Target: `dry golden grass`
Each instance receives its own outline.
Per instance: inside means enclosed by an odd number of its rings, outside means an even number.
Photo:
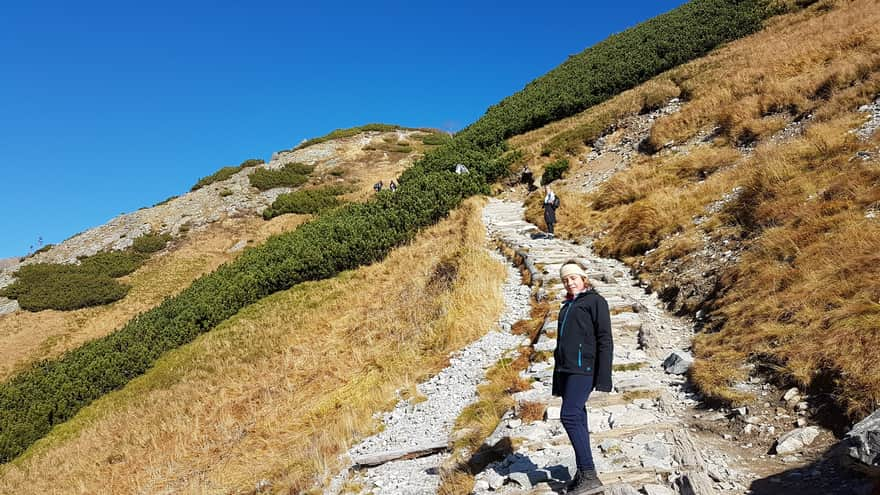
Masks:
[[[414,137],[403,138],[395,131],[385,133],[372,133],[367,136],[373,136],[365,143],[362,135],[341,140],[335,156],[339,160],[339,164],[334,166],[339,176],[329,174],[330,170],[321,169],[321,172],[329,172],[320,176],[319,184],[346,184],[354,186],[355,190],[339,197],[343,200],[357,202],[365,201],[374,194],[373,185],[381,180],[386,188],[392,179],[396,181],[398,176],[430,148]],[[401,152],[408,148],[411,152]]]
[[[478,400],[464,409],[457,419],[453,435],[456,439],[453,443],[453,452],[441,470],[441,480],[438,493],[453,495],[464,495],[472,492],[474,481],[474,473],[482,469],[483,465],[477,465],[472,462],[472,455],[479,452],[484,441],[495,429],[504,413],[514,406],[512,394],[529,388],[530,384],[520,377],[520,372],[526,368],[529,362],[530,348],[521,348],[519,357],[515,360],[503,359],[487,372],[486,382],[478,386]],[[476,456],[485,462],[484,456]]]
[[[672,98],[680,96],[681,90],[673,80],[665,76],[659,76],[638,87],[624,92],[614,98],[572,117],[549,124],[541,128],[509,139],[511,146],[524,154],[513,166],[517,171],[524,163],[528,163],[536,178],[541,176],[546,165],[559,158],[575,156],[586,150],[589,143],[622,118],[659,107]]]
[[[522,421],[527,423],[543,419],[546,408],[545,404],[537,402],[529,402],[527,401],[520,404],[520,417]]]
[[[880,164],[875,153],[868,161],[853,157],[858,150],[877,151],[880,138],[861,143],[849,131],[863,123],[866,115],[854,111],[880,94],[880,4],[875,0],[829,1],[818,2],[802,12],[774,18],[763,31],[721,47],[708,56],[662,74],[653,83],[674,82],[685,101],[680,111],[656,120],[649,136],[651,147],[661,150],[669,141],[689,147],[687,156],[665,150],[639,158],[588,196],[572,181],[562,179],[554,189],[562,200],[555,232],[567,238],[593,237],[597,252],[618,257],[647,271],[642,277],[649,281],[668,263],[705,248],[704,239],[735,241],[744,251],[737,264],[725,272],[722,283],[726,290],[714,304],[717,326],[696,338],[693,379],[708,395],[731,401],[744,400],[730,385],[747,376],[746,362],[755,361],[818,393],[829,393],[856,418],[880,405],[880,363],[871,351],[880,345],[879,222],[864,215],[880,202]],[[510,140],[533,160],[557,136],[609,115],[632,115],[638,87],[584,113]],[[536,193],[527,199],[527,218],[543,227],[540,197]],[[574,159],[571,176],[595,173],[589,164]],[[776,134],[793,121],[802,120],[803,134]],[[708,208],[736,189],[739,193],[720,208]],[[752,145],[755,151],[744,154],[737,146]]]
[[[20,311],[13,314],[0,316],[0,381],[38,360],[56,357],[65,351],[114,331],[134,316],[155,306],[165,298],[176,294],[190,285],[192,281],[238,256],[242,252],[226,253],[240,239],[251,245],[259,244],[271,235],[293,229],[311,217],[302,215],[282,215],[267,222],[258,218],[228,218],[191,233],[168,252],[154,257],[134,273],[120,280],[132,286],[127,296],[119,301],[108,305],[71,311],[48,310],[35,313]],[[329,174],[316,174],[316,184],[349,183],[356,189],[341,197],[348,201],[362,201],[373,195],[372,184],[381,179],[386,183],[400,174],[426,146],[417,139],[406,140],[415,151],[408,154],[363,151],[360,137],[337,140],[338,154],[345,162],[347,171],[342,181]],[[396,132],[377,134],[376,140],[397,143],[399,138]]]
[[[261,478],[271,481],[273,491],[295,493],[313,488],[339,469],[338,455],[356,440],[376,430],[373,413],[393,406],[397,389],[410,390],[412,385],[446,365],[449,353],[477,337],[493,326],[502,307],[500,286],[505,276],[504,268],[485,253],[479,199],[470,200],[435,227],[422,232],[411,244],[394,251],[385,261],[320,282],[307,283],[269,297],[245,309],[213,331],[163,357],[150,372],[91,405],[30,449],[24,456],[0,468],[0,493],[248,493]],[[431,281],[439,259],[454,263],[455,279],[441,285]]]
[[[483,443],[495,430],[503,415],[515,405],[511,394],[529,389],[531,384],[519,375],[534,360],[544,360],[545,356],[540,353],[535,354],[531,347],[521,347],[517,359],[502,359],[487,372],[486,382],[478,386],[478,400],[464,409],[457,419],[453,434],[453,452],[441,470],[441,483],[437,493],[453,495],[464,495],[473,491],[474,473],[481,471],[493,458],[491,453],[505,450],[501,447],[487,447]],[[546,301],[538,303],[533,302],[530,319],[517,321],[513,326],[521,333],[528,333],[533,342],[542,326],[550,306]],[[528,403],[520,414],[524,421],[531,421],[542,418],[544,413],[543,405],[536,403]]]
[[[293,229],[305,220],[307,216],[287,215],[268,222],[258,218],[228,218],[192,233],[168,251],[154,256],[135,272],[121,279],[132,287],[126,297],[112,304],[72,311],[47,310],[35,313],[22,311],[0,317],[0,380],[4,380],[18,370],[38,360],[54,357],[85,342],[105,335],[115,330],[136,315],[158,305],[164,298],[175,295],[201,276],[214,270],[220,265],[237,257],[241,251],[228,254],[227,250],[241,240],[257,244],[274,234]]]

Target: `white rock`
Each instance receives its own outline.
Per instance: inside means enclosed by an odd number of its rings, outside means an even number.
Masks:
[[[799,394],[799,391],[797,387],[793,387],[788,390],[787,390],[783,396],[783,400],[787,402],[791,400],[791,399]]]
[[[636,332],[641,329],[642,325],[641,317],[635,313],[627,312],[614,315],[611,318],[612,329],[616,331],[623,331]]]
[[[783,455],[797,452],[810,445],[819,434],[819,429],[813,425],[812,427],[798,428],[783,435],[777,440],[775,451],[778,454]]]
[[[676,495],[677,492],[665,486],[656,484],[649,485],[644,485],[641,490],[647,495]]]
[[[486,478],[485,478],[489,488],[493,490],[497,490],[504,484],[505,478],[498,473],[493,469],[489,469],[486,473]]]
[[[649,424],[657,419],[655,415],[647,411],[641,410],[629,410],[625,412],[612,414],[609,423],[612,429],[633,426],[637,426]]]

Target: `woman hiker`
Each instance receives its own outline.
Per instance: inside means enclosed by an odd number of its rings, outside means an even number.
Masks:
[[[556,221],[555,211],[560,205],[559,199],[552,190],[549,185],[545,185],[545,196],[543,201],[544,215],[544,219],[547,226],[548,237],[553,238],[554,236],[554,225]]]
[[[610,392],[612,388],[611,378],[613,346],[609,307],[607,301],[595,291],[587,276],[585,266],[577,260],[568,260],[561,267],[560,276],[567,293],[558,317],[557,344],[554,352],[553,395],[562,397],[561,420],[574,449],[577,469],[576,477],[567,485],[567,493],[581,495],[597,493],[603,485],[597,476],[590,445],[588,424],[585,404],[592,390]]]

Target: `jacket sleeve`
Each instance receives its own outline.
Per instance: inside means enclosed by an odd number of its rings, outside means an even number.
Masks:
[[[599,297],[596,304],[596,326],[595,324],[597,346],[596,369],[594,384],[594,388],[599,391],[608,392],[612,391],[612,379],[613,341],[610,318],[610,313],[607,301],[603,298]]]

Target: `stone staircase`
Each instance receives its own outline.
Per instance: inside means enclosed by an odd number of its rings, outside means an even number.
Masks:
[[[728,468],[727,455],[699,442],[699,438],[690,434],[686,419],[691,417],[696,402],[688,391],[683,376],[664,372],[663,360],[674,351],[688,348],[692,335],[692,323],[665,313],[662,303],[652,294],[648,294],[627,274],[628,269],[620,262],[595,256],[588,247],[545,236],[534,225],[523,220],[522,204],[492,199],[486,207],[487,226],[491,235],[526,258],[532,268],[533,290],[537,295],[559,304],[565,293],[558,275],[561,264],[568,259],[577,258],[586,263],[591,280],[599,293],[607,299],[611,308],[614,339],[614,392],[608,393],[594,392],[587,405],[593,450],[598,473],[608,487],[606,494],[646,493],[650,495],[676,493],[743,493],[745,476]],[[476,476],[475,493],[560,493],[565,483],[575,472],[573,452],[559,418],[561,399],[551,396],[552,351],[555,347],[556,314],[552,311],[533,347],[539,356],[548,356],[548,360],[533,362],[522,376],[532,381],[532,389],[515,394],[516,408],[509,411],[486,443],[492,445],[506,440],[515,448],[504,460],[490,464]],[[522,411],[535,411],[536,403],[544,410],[543,419],[529,421],[522,418]]]

